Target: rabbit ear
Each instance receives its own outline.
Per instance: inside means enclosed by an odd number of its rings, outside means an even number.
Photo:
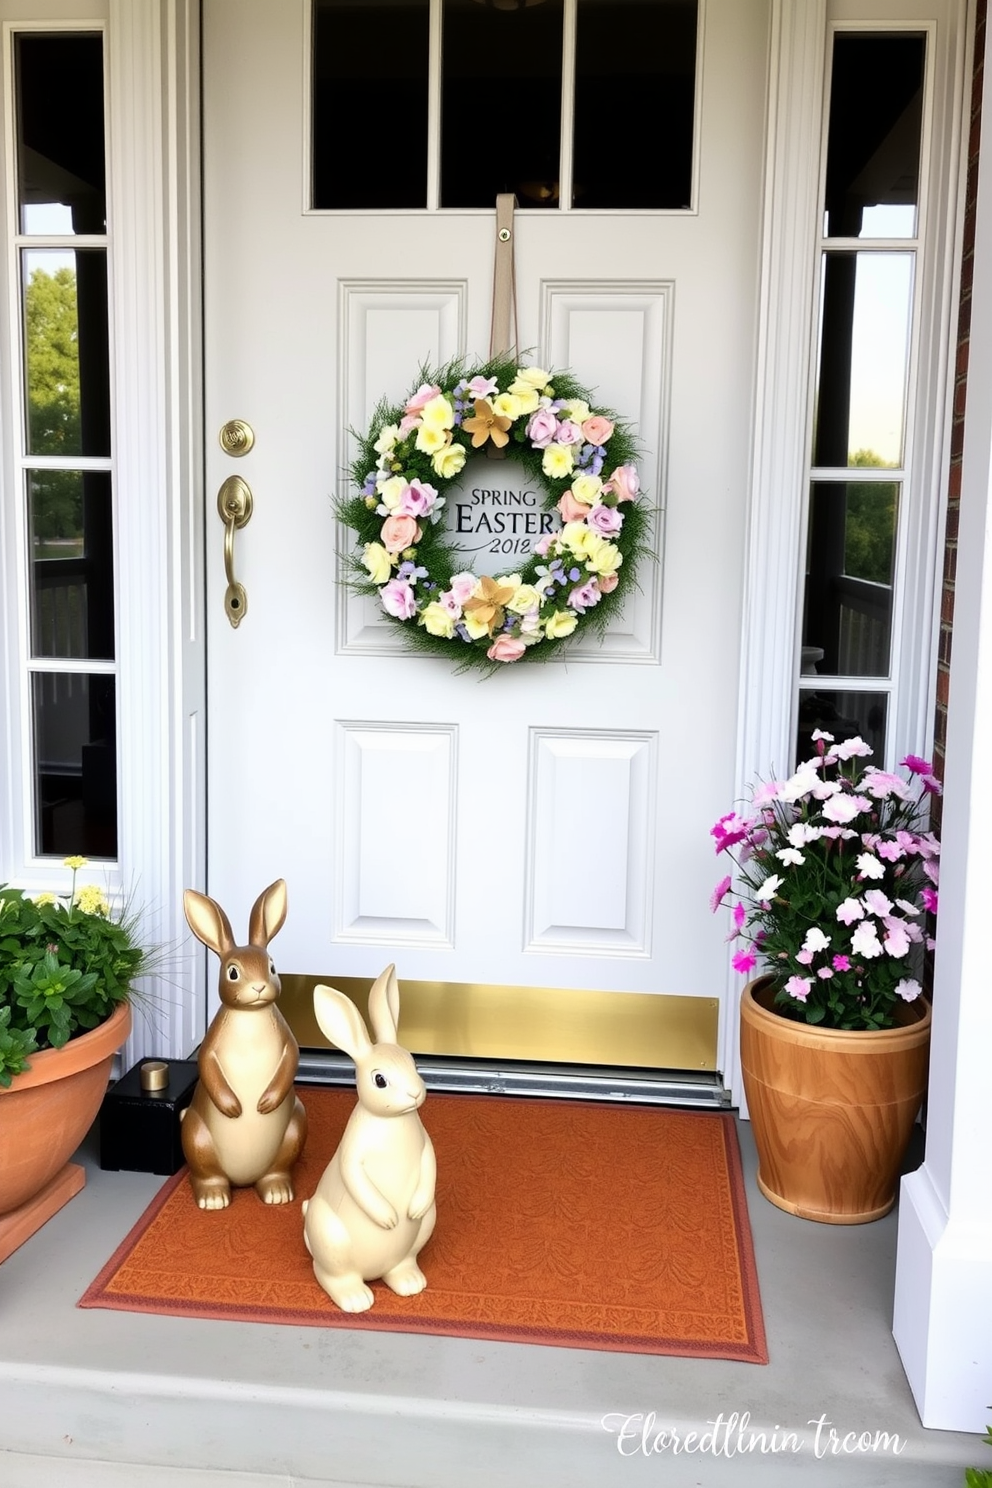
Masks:
[[[186,890],[184,894],[184,911],[190,928],[201,942],[222,956],[232,949],[235,943],[230,923],[223,909],[211,898],[192,890]]]
[[[249,924],[249,944],[257,946],[267,946],[283,926],[287,912],[287,894],[285,880],[279,879],[261,892],[252,909]]]
[[[372,1047],[364,1021],[352,1001],[338,990],[319,983],[314,989],[313,996],[314,1010],[319,1027],[330,1041],[349,1055],[357,1064],[361,1056],[366,1055]]]
[[[391,963],[377,979],[370,991],[368,1003],[370,1021],[377,1041],[384,1043],[396,1043],[399,1017],[399,992],[395,966]]]

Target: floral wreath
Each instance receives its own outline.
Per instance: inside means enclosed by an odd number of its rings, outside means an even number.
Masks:
[[[360,549],[351,560],[353,587],[374,597],[417,650],[459,660],[460,670],[476,666],[492,672],[502,664],[547,657],[585,624],[600,635],[621,608],[633,584],[637,559],[644,552],[650,514],[636,501],[640,491],[633,437],[614,414],[593,408],[589,394],[566,372],[553,373],[503,357],[470,370],[459,360],[433,373],[422,368],[419,384],[402,407],[379,403],[350,472],[358,494],[338,504],[338,516],[357,533]],[[527,556],[518,570],[493,578],[466,571],[464,555],[452,546],[441,520],[446,490],[473,453],[486,454],[491,446],[517,458],[545,497],[539,537],[514,545]]]

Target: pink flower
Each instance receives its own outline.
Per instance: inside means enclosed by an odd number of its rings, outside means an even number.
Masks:
[[[893,774],[884,772],[874,767],[867,767],[859,783],[861,788],[874,798],[883,799],[895,795],[903,799],[909,799],[912,791],[902,778]]]
[[[732,959],[732,966],[734,970],[742,974],[748,974],[753,970],[757,963],[757,959],[753,952],[749,950],[742,950],[735,953]]]
[[[558,430],[558,420],[556,416],[550,409],[542,407],[537,409],[528,422],[526,432],[534,448],[541,449],[547,448],[555,438]]]
[[[559,423],[554,439],[558,443],[564,445],[572,445],[582,443],[582,428],[573,421],[567,419]]]
[[[896,862],[904,856],[904,849],[896,842],[879,839],[875,846],[875,851],[879,857],[887,861]]]
[[[822,815],[833,822],[840,823],[848,823],[861,813],[870,809],[871,804],[867,797],[858,795],[836,794],[825,800],[822,809]]]
[[[735,811],[722,816],[710,830],[710,834],[716,841],[716,851],[721,851],[743,840],[746,836],[750,828],[750,823],[746,822]]]
[[[942,785],[935,775],[926,775],[921,778],[921,783],[926,793],[937,795],[942,795]]]
[[[617,533],[621,528],[623,519],[619,511],[604,504],[598,503],[591,508],[587,508],[587,523],[590,528],[604,535],[611,536]]]
[[[864,910],[860,900],[849,897],[838,906],[836,912],[836,919],[848,926],[854,922],[864,918]]]
[[[710,905],[711,911],[715,913],[720,906],[731,885],[731,877],[728,875],[721,880],[719,884],[715,887],[710,897]]]
[[[835,759],[847,760],[854,757],[868,757],[874,752],[859,736],[843,741],[835,746],[831,753]]]
[[[932,775],[933,768],[931,763],[919,756],[908,754],[900,763],[901,767],[907,768],[912,773],[927,776]]]
[[[385,519],[381,531],[381,543],[391,553],[399,552],[411,546],[420,540],[423,532],[412,515],[394,515]]]
[[[615,590],[619,583],[619,576],[617,572],[612,573],[599,576],[599,585],[601,593],[606,594]]]
[[[795,958],[798,963],[805,966],[811,965],[814,958],[814,954],[812,950],[802,948],[796,954]]]
[[[629,464],[616,468],[610,476],[608,484],[617,497],[619,502],[636,500],[640,490],[639,475],[635,465]]]
[[[421,420],[415,416],[409,415],[405,415],[401,420],[398,427],[399,437],[401,440],[415,428],[419,426]]]
[[[904,925],[897,919],[888,918],[884,921],[887,932],[883,940],[884,948],[889,955],[895,958],[901,958],[908,953],[910,941]]]
[[[834,970],[838,972],[846,972],[850,970],[850,960],[847,955],[839,954],[832,957],[832,965]]]
[[[909,978],[905,978],[899,981],[894,989],[897,996],[908,1002],[913,1002],[922,994],[922,988],[917,980]]]
[[[792,997],[801,1002],[805,1002],[812,987],[812,978],[794,975],[785,983],[785,991]]]
[[[923,862],[923,870],[925,874],[935,885],[939,883],[939,864],[932,859],[928,859]]]
[[[742,929],[745,922],[747,913],[743,904],[739,902],[733,907],[732,916],[735,927],[738,932]]]
[[[504,634],[497,637],[497,638],[487,651],[487,656],[490,660],[508,663],[515,661],[523,655],[527,647],[521,639]]]
[[[604,445],[614,432],[614,423],[608,418],[598,415],[592,415],[582,423],[581,430],[584,437],[590,444],[599,446]]]
[[[882,917],[890,915],[893,907],[892,903],[882,891],[875,889],[870,889],[863,895],[863,903],[871,914]]]
[[[440,594],[438,601],[442,608],[456,620],[462,618],[462,607],[453,593],[450,589]]]
[[[381,602],[387,613],[401,620],[411,619],[416,613],[416,601],[412,588],[408,583],[394,578],[387,582],[380,592]]]
[[[557,504],[557,508],[561,515],[563,522],[584,521],[589,513],[589,507],[577,502],[570,490],[563,493]]]
[[[437,499],[438,493],[435,488],[415,478],[403,489],[397,514],[418,517],[429,514]]]
[[[465,602],[473,595],[477,581],[475,575],[469,572],[463,572],[452,576],[450,591],[459,607],[464,607]]]
[[[478,399],[487,399],[498,391],[498,384],[495,378],[486,378],[478,374],[466,384],[466,390],[473,400]]]
[[[441,393],[441,387],[422,384],[416,393],[409,400],[405,406],[404,412],[409,415],[414,415],[420,413],[426,404]]]
[[[936,915],[938,911],[939,896],[937,892],[928,886],[924,886],[920,892],[920,896],[926,910]]]
[[[584,585],[574,587],[570,592],[568,599],[569,606],[581,614],[599,602],[601,595],[597,580],[593,576]]]
[[[817,972],[817,977],[824,980],[833,978],[834,972],[831,968],[825,967],[821,967]]]

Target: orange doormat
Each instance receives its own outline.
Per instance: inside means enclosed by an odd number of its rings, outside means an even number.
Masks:
[[[238,1191],[225,1211],[203,1212],[194,1203],[184,1169],[169,1180],[82,1298],[80,1306],[220,1319],[437,1334],[630,1352],[707,1357],[766,1363],[767,1354],[734,1118],[725,1114],[526,1098],[430,1095],[423,1114],[438,1155],[437,1226],[420,1259],[429,1288],[415,1297],[399,1297],[377,1281],[373,1308],[358,1316],[341,1313],[317,1284],[303,1240],[300,1201],[313,1193],[355,1103],[353,1090],[300,1089],[311,1122],[307,1146],[296,1171],[296,1202],[268,1207],[250,1189]]]

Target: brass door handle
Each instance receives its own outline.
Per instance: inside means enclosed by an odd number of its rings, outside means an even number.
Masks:
[[[236,628],[246,613],[248,601],[244,586],[236,580],[234,573],[234,532],[245,526],[251,518],[253,507],[252,493],[246,482],[239,476],[233,475],[225,479],[219,490],[217,500],[218,512],[225,525],[224,548],[224,557],[227,586],[224,599],[224,608],[232,627]]]

